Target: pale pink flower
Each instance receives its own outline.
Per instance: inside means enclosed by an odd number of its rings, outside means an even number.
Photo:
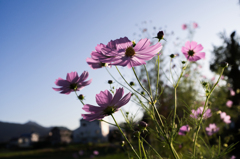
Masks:
[[[188,41],[185,44],[185,46],[183,46],[181,52],[182,50],[182,52],[189,61],[196,61],[201,59],[205,59],[205,52],[200,52],[204,49],[203,48],[201,44],[197,44],[197,42],[193,41],[192,42]]]
[[[182,27],[183,30],[187,29],[187,25],[185,24],[183,24]]]
[[[82,89],[86,86],[90,84],[92,80],[84,81],[88,78],[89,74],[87,71],[85,71],[80,75],[82,76],[78,76],[78,73],[76,72],[67,73],[66,80],[62,79],[63,78],[58,78],[55,82],[56,85],[61,87],[59,88],[52,88],[56,91],[62,91],[59,93],[66,94],[70,94],[71,92],[78,91]]]
[[[231,117],[224,112],[221,112],[220,114],[220,118],[226,123],[228,124],[231,123],[230,117],[231,119]]]
[[[236,156],[233,155],[233,157],[232,155],[230,159],[236,159]]]
[[[196,110],[191,110],[192,112],[193,113],[189,116],[191,117],[199,120],[203,112],[204,107],[203,109],[203,107],[200,107]],[[206,119],[212,116],[211,109],[207,109],[207,111],[206,109],[203,115],[203,119]]]
[[[189,74],[185,74],[184,77],[187,77],[185,78],[189,77]]]
[[[208,127],[206,127],[207,134],[210,136],[219,131],[219,128],[215,125],[217,124],[213,123],[208,125],[210,126]]]
[[[131,93],[126,94],[123,98],[124,93],[124,89],[123,88],[119,88],[118,90],[117,88],[113,97],[112,95],[108,90],[102,91],[98,94],[96,96],[96,101],[99,106],[89,105],[91,104],[85,104],[83,108],[82,109],[91,114],[82,114],[83,119],[90,121],[97,120],[104,118],[106,116],[110,115],[119,110],[119,108],[125,105],[129,102],[131,97]]]
[[[232,107],[233,103],[231,100],[229,100],[226,102],[226,106],[230,108]]]
[[[198,26],[198,25],[195,21],[193,24],[193,28],[197,28]]]
[[[99,151],[96,150],[94,151],[93,152],[94,155],[99,155]]]
[[[224,76],[222,74],[221,79],[224,80]]]
[[[231,96],[235,96],[235,91],[232,89],[230,89],[230,94]]]
[[[178,135],[180,135],[185,136],[187,132],[191,131],[190,130],[190,129],[189,125],[183,125],[179,130]]]

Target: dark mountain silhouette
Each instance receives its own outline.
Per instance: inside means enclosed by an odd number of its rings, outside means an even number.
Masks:
[[[1,122],[0,120],[0,143],[7,142],[12,138],[14,137],[18,137],[22,134],[34,132],[38,133],[41,136],[47,136],[49,132],[54,126],[50,127],[44,127],[35,122],[31,121],[29,121],[24,124],[15,123]]]

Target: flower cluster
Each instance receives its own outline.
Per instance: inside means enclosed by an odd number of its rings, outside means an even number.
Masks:
[[[204,108],[202,107],[200,107],[196,110],[191,110],[192,114],[189,116],[196,119],[200,119],[201,114],[202,115]],[[206,119],[212,116],[211,109],[207,109],[204,113],[203,115],[203,119]]]
[[[206,131],[209,136],[210,136],[219,131],[219,128],[215,125],[217,124],[213,123],[208,125],[210,126],[208,127],[206,127]]]
[[[231,123],[230,117],[231,119],[231,117],[224,112],[221,112],[220,114],[220,118],[227,124]]]

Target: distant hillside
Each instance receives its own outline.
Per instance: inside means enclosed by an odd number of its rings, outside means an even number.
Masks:
[[[19,137],[21,134],[35,132],[39,134],[40,136],[44,136],[48,135],[49,131],[53,128],[51,127],[44,127],[40,125],[35,122],[30,121],[24,124],[11,123],[3,122],[0,121],[0,143],[4,142],[8,142],[12,137]]]

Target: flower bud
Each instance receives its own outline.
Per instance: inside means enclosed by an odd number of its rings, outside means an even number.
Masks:
[[[140,136],[140,132],[138,131],[134,131],[133,134],[134,137],[139,137]]]
[[[114,82],[112,80],[108,80],[108,84],[112,84]]]
[[[125,145],[125,141],[122,141],[121,146],[123,147]]]
[[[133,42],[132,40],[132,46],[135,47],[136,45],[135,39]]]
[[[222,62],[221,65],[222,68],[226,68],[230,65],[226,62]]]
[[[80,94],[78,97],[79,100],[83,100],[84,98],[83,94]]]
[[[131,81],[130,84],[132,86],[136,85],[135,84],[135,83]]]
[[[157,35],[158,36],[154,38],[160,39],[159,40],[159,41],[163,39],[164,35],[164,32],[163,31],[159,31]]]
[[[177,55],[171,54],[170,57],[173,58]]]
[[[131,93],[131,96],[135,95],[133,94],[135,93]]]
[[[182,61],[182,64],[185,64],[186,62],[187,61]]]
[[[148,125],[146,122],[142,121],[140,121],[139,124],[140,127],[146,128]]]
[[[143,95],[145,95],[145,92],[143,91],[140,93]]]

